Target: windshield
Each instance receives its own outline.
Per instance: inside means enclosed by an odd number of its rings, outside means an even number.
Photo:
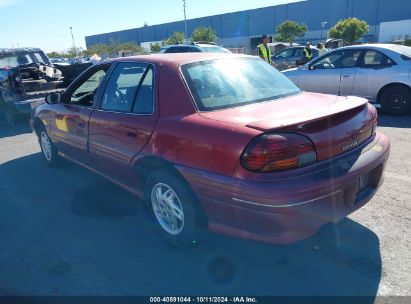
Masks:
[[[209,61],[199,62],[183,66],[182,70],[191,92],[200,111],[210,111],[214,110],[234,107],[266,101],[297,94],[301,92],[292,82],[275,69],[265,62],[257,58],[232,58]]]
[[[23,55],[11,55],[0,57],[0,67],[8,67],[12,68],[16,67],[20,65],[24,65],[28,64],[33,63],[33,61],[29,55],[27,54]]]

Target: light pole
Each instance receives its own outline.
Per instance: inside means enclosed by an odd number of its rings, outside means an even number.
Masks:
[[[183,6],[184,14],[185,30],[185,39],[187,43],[188,40],[188,32],[187,25],[186,10],[186,0],[183,0]]]
[[[321,37],[320,42],[322,42],[323,36],[323,32],[326,25],[327,24],[329,23],[325,21],[322,21],[321,24],[322,29],[321,32]]]
[[[74,40],[73,29],[71,26],[70,29],[72,40],[72,44],[73,50],[75,53],[75,55],[77,55],[76,52],[75,44]]]

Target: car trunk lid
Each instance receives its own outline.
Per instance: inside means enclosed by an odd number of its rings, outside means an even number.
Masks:
[[[265,133],[286,132],[298,133],[306,136],[313,142],[319,160],[324,160],[353,149],[368,139],[373,134],[376,117],[375,109],[369,105],[366,99],[355,97],[345,97],[312,93],[303,93],[298,95],[279,100],[212,112],[201,113],[201,115],[208,118],[235,124],[261,131]]]

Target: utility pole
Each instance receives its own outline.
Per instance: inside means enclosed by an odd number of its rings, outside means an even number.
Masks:
[[[73,33],[73,29],[71,26],[70,29],[72,39],[72,43],[73,51],[75,52],[75,56],[76,54],[77,56],[76,51],[74,37]]]
[[[188,32],[187,25],[186,10],[186,1],[188,0],[183,0],[183,6],[184,14],[185,30],[185,39],[187,43],[188,40]]]
[[[323,36],[323,32],[326,24],[328,24],[328,22],[326,21],[322,21],[321,24],[322,29],[321,32],[321,37],[320,42],[322,42]]]

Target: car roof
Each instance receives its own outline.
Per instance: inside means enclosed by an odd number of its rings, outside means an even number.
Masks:
[[[173,47],[195,47],[193,48],[199,47],[203,48],[204,47],[219,47],[219,48],[221,47],[215,44],[209,43],[198,42],[200,43],[195,42],[197,43],[189,44],[182,44],[170,45],[164,46],[161,48],[166,49]]]
[[[223,53],[202,53],[165,53],[146,55],[141,55],[128,57],[118,58],[111,61],[114,62],[127,62],[134,61],[145,62],[154,64],[159,65],[177,65],[181,66],[187,64],[203,61],[221,59],[247,58],[256,58],[248,55],[239,54]]]
[[[180,47],[198,47],[198,45],[188,44],[176,44],[174,45],[167,45],[162,47],[162,48],[167,49],[173,47],[179,48]]]
[[[37,48],[0,48],[0,56],[10,55],[14,55],[18,54],[34,52],[38,52],[42,51],[41,49]]]
[[[360,45],[355,45],[338,48],[341,49],[356,49],[354,48],[361,49],[373,48],[376,49],[386,49],[395,51],[399,52],[405,48],[407,48],[406,46],[393,44],[364,44]]]

